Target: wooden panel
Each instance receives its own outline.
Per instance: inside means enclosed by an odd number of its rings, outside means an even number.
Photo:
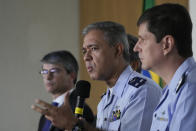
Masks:
[[[143,0],[80,0],[80,33],[85,26],[94,22],[101,21],[115,21],[120,23],[125,26],[127,32],[133,34],[133,35],[137,35],[137,28],[136,24],[137,20],[141,14],[142,12],[142,6]],[[102,82],[94,81],[90,79],[86,71],[85,65],[84,64],[82,55],[80,50],[80,78],[86,80],[90,81],[90,82],[92,86],[90,99],[87,100],[87,102],[93,110],[93,111],[96,115],[96,111],[97,105],[101,98],[101,96],[106,90],[106,85]],[[154,3],[159,4],[169,2],[176,2],[184,5],[188,8],[188,1],[186,0],[158,0]],[[82,48],[82,35],[81,37],[80,48]]]
[[[157,0],[155,1],[156,5],[159,5],[165,3],[176,3],[180,4],[184,6],[188,9],[188,7],[189,1],[187,0]]]

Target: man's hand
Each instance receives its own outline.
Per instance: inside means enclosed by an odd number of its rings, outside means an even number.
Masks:
[[[65,96],[64,104],[62,106],[58,107],[56,107],[44,101],[40,100],[39,99],[34,102],[40,106],[34,105],[32,105],[31,108],[37,112],[41,113],[41,114],[45,115],[46,118],[51,121],[53,125],[59,128],[64,129],[71,130],[77,121],[77,119],[73,114],[71,108],[69,104],[69,92],[67,92]]]

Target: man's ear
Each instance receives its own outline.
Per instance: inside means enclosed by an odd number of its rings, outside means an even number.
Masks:
[[[116,56],[120,56],[124,54],[123,53],[124,47],[122,43],[119,43],[115,45],[115,54]]]
[[[73,81],[74,83],[74,81],[77,77],[76,73],[75,72],[71,72],[70,75],[70,76]]]
[[[166,55],[170,53],[173,49],[175,46],[175,41],[173,37],[174,36],[168,35],[166,35],[162,40],[162,50],[164,55]]]

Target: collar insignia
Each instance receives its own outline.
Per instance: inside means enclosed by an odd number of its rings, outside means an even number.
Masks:
[[[185,82],[186,77],[185,73],[184,73],[181,78],[177,85],[176,90],[175,88],[176,92],[177,94],[178,92],[182,86]]]

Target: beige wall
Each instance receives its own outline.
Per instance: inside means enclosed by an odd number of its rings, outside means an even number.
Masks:
[[[70,50],[78,59],[79,27],[79,18],[78,14],[79,10],[79,0],[0,0],[0,131],[37,131],[37,125],[40,114],[37,113],[30,109],[31,104],[34,103],[34,98],[40,98],[49,101],[50,96],[45,91],[41,80],[42,80],[38,72],[40,69],[40,65],[39,61],[44,54],[54,50],[65,49]]]

